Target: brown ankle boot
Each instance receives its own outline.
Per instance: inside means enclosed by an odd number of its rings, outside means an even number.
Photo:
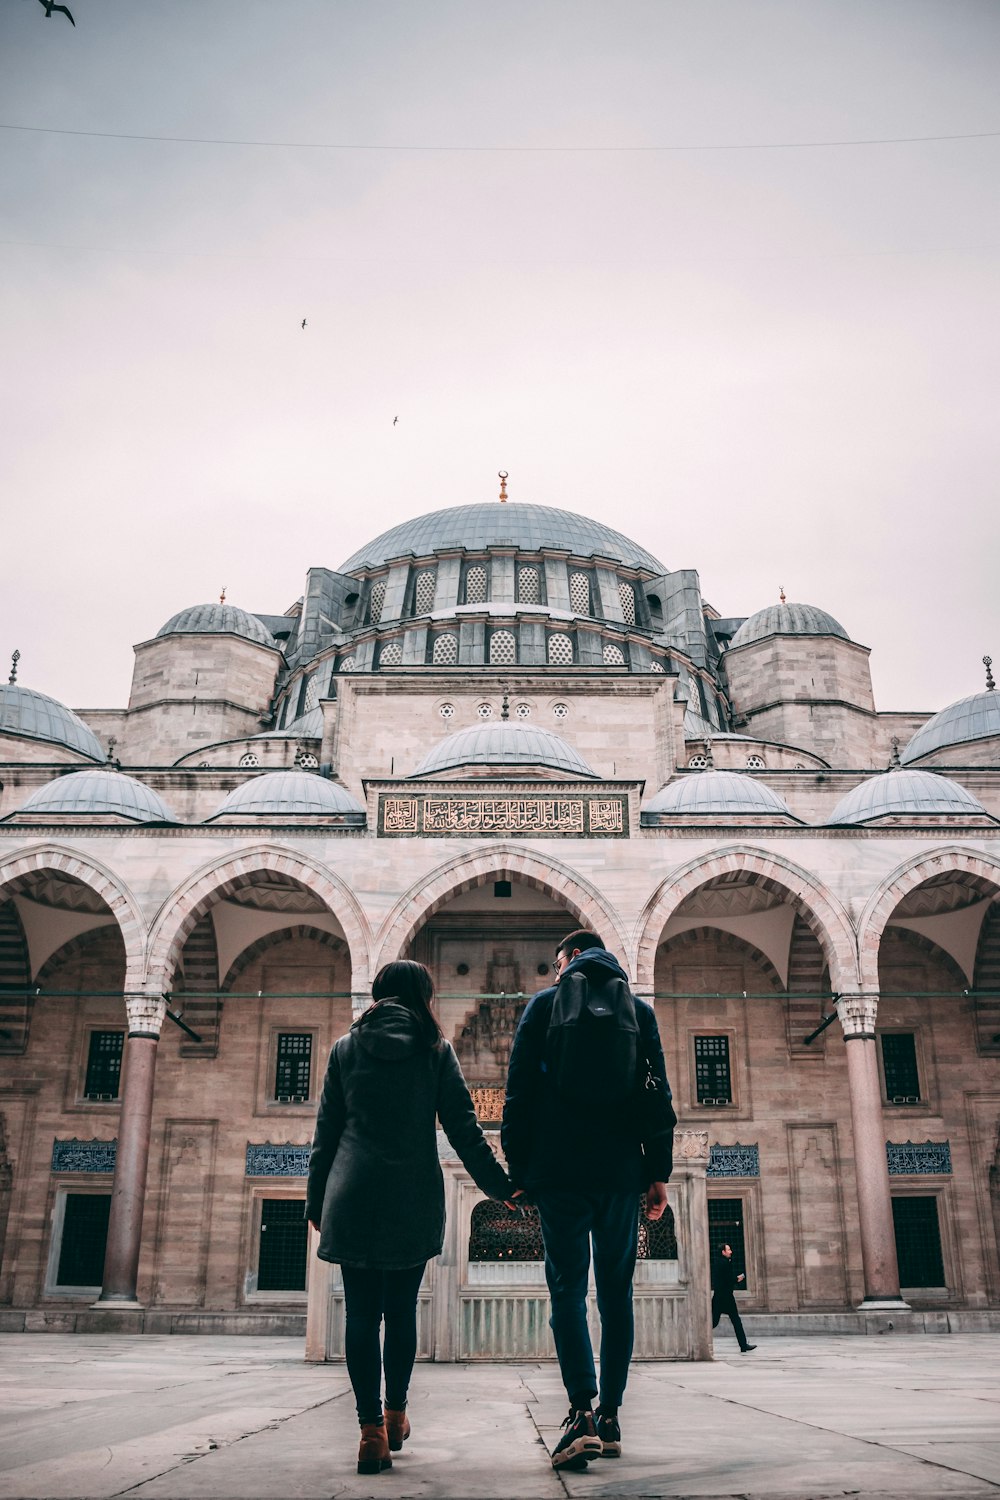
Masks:
[[[386,1408],[384,1413],[389,1447],[392,1452],[397,1452],[402,1448],[403,1442],[409,1438],[411,1431],[410,1423],[405,1410],[397,1411]]]
[[[392,1460],[390,1456],[385,1420],[377,1424],[372,1423],[362,1425],[357,1470],[358,1474],[375,1474],[392,1467]]]

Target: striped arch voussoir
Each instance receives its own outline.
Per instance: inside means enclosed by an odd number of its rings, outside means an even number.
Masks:
[[[879,987],[879,948],[887,923],[898,905],[908,894],[929,880],[945,875],[965,876],[970,886],[979,889],[984,896],[997,894],[1000,890],[1000,860],[957,847],[946,847],[931,854],[918,856],[892,873],[870,898],[859,923],[859,941],[862,989],[876,994]]]
[[[706,940],[710,941],[721,951],[732,950],[747,954],[773,986],[777,995],[782,994],[786,988],[772,961],[758,948],[734,934],[707,925],[702,927],[688,929],[672,936],[662,949],[675,953],[688,947],[693,947]]]
[[[253,942],[238,955],[231,965],[220,987],[221,991],[230,990],[244,971],[258,958],[269,949],[294,940],[312,940],[337,950],[346,951],[346,945],[342,939],[327,930],[304,924],[295,924],[266,934]]]

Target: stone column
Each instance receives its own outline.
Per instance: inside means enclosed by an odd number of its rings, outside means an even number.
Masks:
[[[166,1000],[159,994],[130,994],[125,996],[128,1021],[128,1035],[123,1059],[124,1083],[102,1290],[97,1306],[137,1308],[136,1289],[149,1153],[157,1046],[166,1008]]]
[[[842,995],[837,1004],[847,1046],[848,1082],[853,1132],[860,1233],[865,1291],[861,1311],[885,1307],[904,1308],[908,1306],[901,1298],[894,1233],[875,1033],[877,998],[871,994]]]

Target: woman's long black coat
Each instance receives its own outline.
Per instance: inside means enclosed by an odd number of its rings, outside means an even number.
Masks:
[[[331,1049],[309,1166],[306,1209],[309,1220],[320,1223],[319,1257],[330,1262],[384,1270],[412,1267],[441,1253],[445,1219],[443,1178],[437,1152],[437,1119],[470,1175],[485,1194],[503,1200],[512,1188],[482,1132],[455,1051],[448,1041],[430,1049],[413,1012],[388,998],[369,1009]]]

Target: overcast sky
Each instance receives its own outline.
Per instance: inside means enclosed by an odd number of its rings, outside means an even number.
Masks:
[[[254,611],[281,612],[300,595],[309,565],[339,566],[363,541],[412,514],[497,496],[497,469],[510,470],[510,499],[575,509],[627,532],[673,568],[697,567],[706,599],[730,617],[787,597],[825,607],[870,648],[878,707],[931,710],[983,687],[982,653],[1000,658],[997,550],[1000,196],[1000,6],[993,0],[118,0],[69,0],[76,25],[33,0],[0,0],[0,123],[34,130],[0,129],[0,276],[3,394],[0,653],[22,650],[20,681],[81,708],[125,703],[135,644],[181,608],[219,595]],[[119,138],[128,135],[293,144],[236,146]],[[983,137],[855,146],[812,143],[978,135]]]

